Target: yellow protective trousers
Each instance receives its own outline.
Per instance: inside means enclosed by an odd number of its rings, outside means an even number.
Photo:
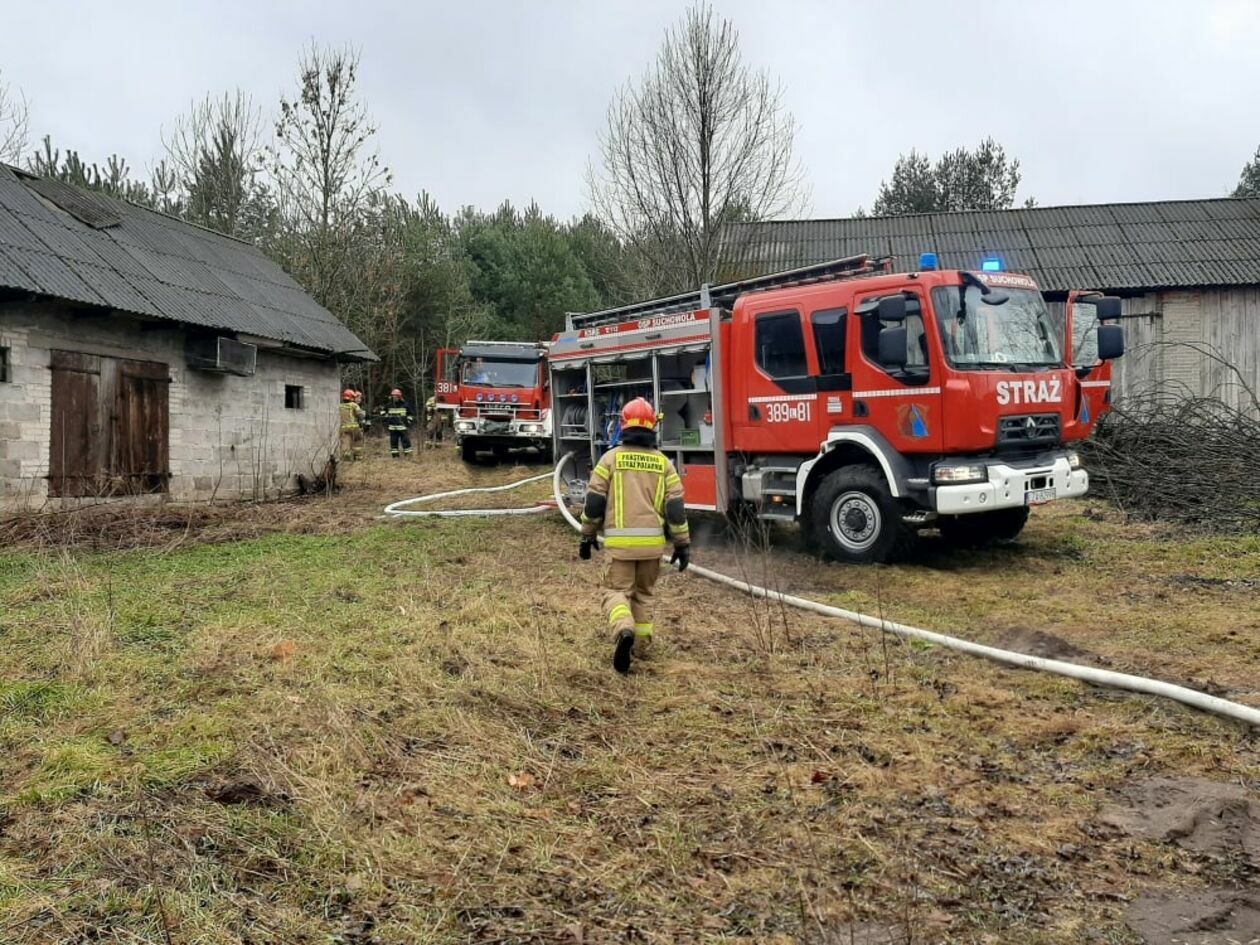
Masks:
[[[651,643],[654,628],[653,617],[654,587],[660,572],[661,560],[659,556],[649,559],[630,560],[613,558],[608,561],[603,579],[604,607],[614,638],[623,630],[631,628],[636,634],[635,653],[642,653]]]

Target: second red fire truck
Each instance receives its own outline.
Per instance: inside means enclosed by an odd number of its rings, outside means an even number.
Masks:
[[[1034,505],[1085,494],[1090,479],[1071,444],[1086,437],[1109,403],[1110,361],[1123,353],[1119,298],[1073,293],[1064,318],[1053,317],[1034,281],[986,260],[980,271],[938,270],[934,255],[925,253],[916,272],[892,273],[889,261],[860,256],[691,293],[570,317],[549,350],[556,455],[577,453],[572,489],[579,490],[599,454],[619,440],[619,408],[635,396],[647,396],[661,412],[660,444],[684,477],[688,507],[800,523],[807,536],[833,558],[854,562],[887,561],[899,555],[919,528],[938,528],[946,537],[968,542],[1017,536]]]
[[[451,369],[449,355],[441,358],[437,400],[453,412],[452,424],[464,461],[472,463],[483,453],[490,453],[503,460],[511,450],[532,449],[545,455],[550,452],[552,431],[549,380],[544,364],[548,345],[518,342],[469,341],[461,347]]]

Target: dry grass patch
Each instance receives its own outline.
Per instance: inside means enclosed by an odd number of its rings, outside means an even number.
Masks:
[[[1260,760],[1253,735],[1183,708],[990,665],[748,600],[686,575],[662,579],[659,651],[625,681],[614,676],[597,608],[598,565],[578,562],[572,534],[554,518],[375,522],[385,502],[440,488],[521,478],[530,470],[465,469],[444,453],[411,463],[365,462],[341,497],[248,512],[172,549],[0,552],[0,942],[379,943],[678,941],[1134,942],[1123,920],[1125,901],[1154,886],[1229,887],[1257,881],[1248,863],[1106,832],[1096,818],[1112,788],[1155,775],[1196,776],[1258,787]],[[1254,600],[1233,604],[1229,585],[1170,584],[1163,578],[1239,579],[1253,544],[1157,545],[1149,531],[1083,518],[1079,508],[1036,517],[1023,548],[890,568],[826,568],[790,550],[791,533],[775,534],[773,563],[758,555],[730,568],[892,617],[994,638],[1018,624],[1049,632],[1120,666],[1203,667],[1229,687],[1248,684],[1234,645],[1200,635],[1173,652],[1150,646],[1175,637],[1187,607],[1210,604],[1215,634],[1247,636],[1256,619]],[[724,557],[702,544],[697,560]],[[234,526],[254,537],[224,540]]]

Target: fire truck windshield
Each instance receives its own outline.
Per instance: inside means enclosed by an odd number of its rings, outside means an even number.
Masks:
[[[464,363],[462,374],[462,382],[467,385],[500,388],[534,388],[537,384],[539,366],[537,361],[508,361],[481,359],[475,359]]]
[[[999,304],[988,304],[977,286],[968,286],[960,300],[960,287],[942,287],[932,290],[933,300],[945,354],[951,366],[965,370],[1010,370],[1014,368],[1050,367],[1063,365],[1062,329],[1057,326],[1040,293],[1030,289],[1002,289],[1000,293],[1008,298]]]

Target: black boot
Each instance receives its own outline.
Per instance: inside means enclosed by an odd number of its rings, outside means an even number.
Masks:
[[[617,637],[613,659],[613,668],[622,675],[628,674],[631,664],[631,656],[635,641],[634,630],[626,629],[619,632]]]

